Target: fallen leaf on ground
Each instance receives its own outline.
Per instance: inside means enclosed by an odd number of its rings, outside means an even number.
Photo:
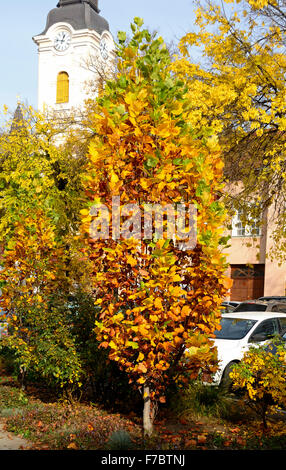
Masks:
[[[206,443],[207,438],[205,438],[207,437],[203,435],[199,435],[197,438],[197,442],[200,444],[202,444]]]
[[[77,450],[78,448],[76,444],[76,443],[73,442],[71,443],[67,446],[68,449]]]

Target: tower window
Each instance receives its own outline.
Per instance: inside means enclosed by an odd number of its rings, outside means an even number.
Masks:
[[[59,103],[67,103],[69,100],[69,76],[67,72],[60,72],[57,77],[57,93],[56,102]]]

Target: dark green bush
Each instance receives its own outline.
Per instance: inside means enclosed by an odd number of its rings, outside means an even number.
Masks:
[[[99,344],[94,333],[94,325],[100,313],[100,308],[94,305],[94,298],[84,292],[78,291],[69,300],[70,320],[72,327],[72,331],[75,338],[76,346],[84,372],[84,385],[83,390],[86,397],[93,401],[99,402],[112,409],[118,409],[123,412],[136,411],[142,406],[141,403],[142,399],[138,391],[134,390],[128,382],[129,380],[126,373],[120,370],[115,362],[108,359],[108,351],[99,347]]]

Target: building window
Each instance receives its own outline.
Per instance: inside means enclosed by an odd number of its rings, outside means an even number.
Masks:
[[[235,237],[256,237],[261,236],[261,229],[259,223],[257,219],[254,219],[251,224],[244,225],[242,221],[242,211],[238,210],[232,220],[232,236]]]
[[[56,102],[59,103],[67,103],[69,100],[69,76],[67,72],[60,72],[57,77],[57,93]]]

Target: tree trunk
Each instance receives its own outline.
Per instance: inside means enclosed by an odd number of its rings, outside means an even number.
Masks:
[[[263,432],[264,434],[268,427],[267,423],[266,414],[268,410],[267,396],[262,402],[262,412],[263,428]]]
[[[143,399],[144,403],[143,414],[143,430],[144,436],[151,436],[153,432],[153,414],[151,408],[150,388],[149,387],[144,385],[143,390]]]
[[[18,378],[20,382],[21,386],[21,390],[24,391],[25,391],[26,388],[25,383],[26,367],[24,366],[20,366],[20,369]]]

